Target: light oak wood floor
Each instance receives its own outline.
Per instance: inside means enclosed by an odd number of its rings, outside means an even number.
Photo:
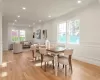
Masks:
[[[48,72],[44,72],[44,71],[45,70],[41,69],[39,61],[38,61],[35,63],[31,61],[32,59],[32,55],[31,51],[27,50],[26,50],[22,53],[18,54],[14,54],[10,51],[7,51],[3,53],[3,63],[1,67],[0,65],[0,80],[100,80],[100,67],[98,67],[94,65],[89,64],[75,60],[73,60],[73,73],[72,75],[68,74],[65,78],[63,71],[64,70],[60,67],[57,78],[54,74],[54,69],[53,71],[52,67],[48,66],[47,71]]]

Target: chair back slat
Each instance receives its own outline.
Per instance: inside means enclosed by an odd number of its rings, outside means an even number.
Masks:
[[[73,53],[73,49],[67,49],[64,51],[64,55],[72,55]]]

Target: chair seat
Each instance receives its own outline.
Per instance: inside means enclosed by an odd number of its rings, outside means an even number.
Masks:
[[[41,57],[41,54],[37,52],[34,54],[34,57]]]
[[[49,55],[45,55],[44,57],[43,55],[43,61],[46,62],[54,60],[54,58],[53,57]]]
[[[68,55],[59,55],[59,58],[68,58]]]
[[[68,59],[66,56],[63,56],[58,58],[58,62],[62,64],[67,65],[69,64]]]

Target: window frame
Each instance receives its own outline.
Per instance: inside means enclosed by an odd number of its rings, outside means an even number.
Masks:
[[[57,26],[57,43],[66,44],[67,42],[67,32],[66,34],[67,30],[67,25],[66,21],[62,21],[64,22],[60,22]],[[65,31],[66,38],[66,42],[59,42],[59,25],[64,23],[65,23],[66,23],[66,33]]]
[[[14,42],[19,42],[17,41],[13,41],[12,38],[13,38],[12,31],[17,31],[17,37],[19,37],[18,30],[12,29],[11,32],[11,41]]]
[[[21,41],[20,38],[20,31],[25,31],[25,40],[22,41],[25,41],[26,39],[26,31],[25,30],[21,30],[13,29],[11,31],[11,41],[13,42],[17,42]],[[13,30],[16,31],[18,31],[17,36],[18,36],[18,40],[17,41],[13,41],[12,38],[13,37],[12,32]]]
[[[67,44],[72,44],[72,45],[80,45],[80,26],[79,26],[79,43],[72,43],[70,42],[70,36],[68,30],[69,30],[69,28],[67,24],[67,37],[68,37]],[[80,22],[80,19],[70,19],[70,20],[67,20],[67,22],[66,23],[68,24],[68,21],[74,20],[75,21],[75,20],[79,20],[79,22]],[[79,24],[80,24],[80,23]]]
[[[19,38],[21,37],[20,34],[21,31],[25,31],[25,38],[24,42],[26,39],[26,31],[24,30],[19,30]],[[20,39],[18,40],[21,41]]]
[[[72,19],[65,21],[61,22],[58,24],[57,25],[57,43],[66,44],[76,45],[80,45],[80,19]],[[71,34],[70,36],[68,30],[69,30],[68,21],[72,21],[70,20],[74,21],[72,20],[76,21],[74,20],[79,20],[79,43],[74,43],[70,42],[70,38]],[[66,38],[66,42],[59,42],[59,25],[64,23],[65,23],[66,23],[66,34],[65,32]]]

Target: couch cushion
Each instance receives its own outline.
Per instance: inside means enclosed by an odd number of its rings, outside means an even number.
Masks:
[[[24,42],[24,45],[29,45],[29,42],[25,41],[27,42]]]

